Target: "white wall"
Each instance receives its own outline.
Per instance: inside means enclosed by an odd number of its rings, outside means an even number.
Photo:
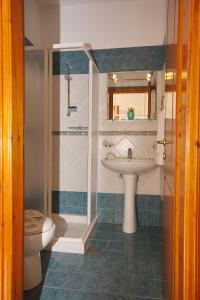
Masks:
[[[88,42],[92,44],[93,49],[143,46],[154,45],[159,45],[163,44],[164,36],[165,32],[164,28],[165,24],[165,4],[166,0],[143,0],[123,1],[112,3],[107,3],[99,1],[99,3],[76,5],[64,5],[61,7],[60,22],[60,38],[61,42]]]
[[[42,11],[38,1],[34,0],[25,0],[24,3],[24,17],[25,31],[25,35],[35,46],[39,46],[43,45],[43,33],[42,18],[43,20]]]
[[[44,6],[42,6],[42,18],[43,33],[44,31],[43,38],[43,42],[46,48],[47,47],[52,47],[52,45],[56,43],[60,43],[60,30],[61,32],[60,25],[60,8],[57,4],[57,6],[53,5],[54,6],[48,5]]]
[[[47,1],[44,6],[42,0],[24,0],[24,18],[25,36],[32,42],[34,46],[39,47],[51,47],[53,43],[59,43],[60,39],[60,5],[50,5]]]
[[[56,1],[53,6],[51,1],[35,0],[24,0],[25,12],[25,35],[32,41],[34,45],[49,47],[54,43],[81,42],[88,42],[92,45],[93,49],[109,48],[130,47],[155,45],[159,45],[163,44],[165,33],[166,5],[166,0],[140,0],[108,2],[99,0],[99,4],[94,2],[88,4],[64,5],[55,5]]]

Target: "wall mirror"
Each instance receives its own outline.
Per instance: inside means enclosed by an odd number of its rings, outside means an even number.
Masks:
[[[157,75],[157,71],[148,70],[146,71],[138,71],[116,72],[108,73],[108,119],[115,120],[133,120],[156,119],[156,97]]]

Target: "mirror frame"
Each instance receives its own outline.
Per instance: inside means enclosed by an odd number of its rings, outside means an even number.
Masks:
[[[148,118],[146,119],[151,119],[151,94],[152,90],[156,90],[156,86],[152,86],[150,81],[147,86],[140,86],[122,87],[108,87],[108,119],[110,120],[114,120],[113,117],[113,94],[118,93],[148,93]]]

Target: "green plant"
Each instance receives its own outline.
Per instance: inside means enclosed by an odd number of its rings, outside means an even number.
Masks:
[[[135,112],[135,108],[131,107],[128,107],[127,110],[127,112]]]

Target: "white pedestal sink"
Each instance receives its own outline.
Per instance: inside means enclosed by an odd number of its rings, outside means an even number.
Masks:
[[[123,229],[124,233],[132,233],[136,232],[137,228],[136,214],[135,203],[135,196],[137,181],[137,176],[153,169],[156,165],[153,159],[115,159],[111,160],[105,159],[101,161],[104,166],[112,171],[117,172],[124,175],[124,182],[125,186],[124,193],[124,206]]]

